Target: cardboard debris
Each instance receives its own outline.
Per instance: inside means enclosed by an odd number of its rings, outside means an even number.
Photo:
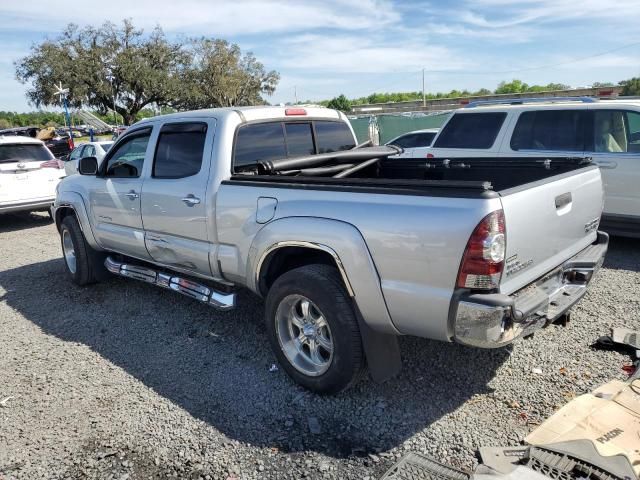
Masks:
[[[640,478],[640,378],[631,382],[612,381],[587,394],[577,397],[555,413],[524,439],[528,444],[540,446],[569,441],[585,439],[591,440],[597,450],[602,456],[625,455]]]

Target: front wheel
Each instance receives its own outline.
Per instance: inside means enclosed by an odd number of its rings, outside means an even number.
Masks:
[[[79,224],[75,216],[69,215],[62,220],[60,232],[61,238],[61,243],[66,272],[74,283],[81,286],[96,282],[104,276],[106,270],[103,263],[105,255],[92,249],[87,243],[85,239]]]
[[[346,292],[337,269],[324,265],[308,265],[287,272],[278,278],[270,289],[266,301],[266,327],[270,342],[279,362],[291,378],[304,387],[319,393],[337,393],[351,386],[358,378],[364,367],[364,356],[360,333],[351,300]]]

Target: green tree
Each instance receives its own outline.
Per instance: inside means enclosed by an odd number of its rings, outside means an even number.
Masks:
[[[195,109],[206,108],[266,104],[261,94],[271,95],[275,90],[280,77],[276,71],[267,71],[251,52],[243,55],[238,45],[223,40],[202,38],[189,41],[187,49],[190,54],[190,63],[181,76],[182,94],[169,104],[177,108]]]
[[[504,81],[500,82],[498,86],[495,91],[496,95],[497,94],[522,93],[527,91],[529,87],[527,84],[518,79],[514,79],[510,82],[506,82]]]
[[[74,107],[91,106],[104,113],[115,105],[115,109],[124,119],[127,124],[132,123],[140,110],[152,103],[166,104],[178,94],[180,86],[178,75],[189,58],[180,44],[168,42],[160,28],[156,28],[148,37],[143,36],[143,31],[134,27],[130,20],[125,20],[120,28],[109,22],[99,27],[88,27],[81,29],[71,23],[60,37],[33,46],[30,54],[15,63],[17,79],[32,86],[27,92],[28,99],[37,106],[46,105],[60,105],[55,86],[60,83],[69,89],[69,103]]]
[[[623,86],[621,93],[622,96],[640,96],[640,77],[635,77],[628,80],[619,83]]]
[[[344,94],[342,94],[330,100],[326,105],[329,108],[335,109],[344,112],[349,112],[351,109],[351,103]]]
[[[12,126],[12,124],[8,120],[4,118],[0,118],[0,129],[4,129],[11,128]]]
[[[29,55],[15,62],[17,79],[30,86],[27,92],[28,100],[36,106],[60,106],[60,100],[56,92],[56,85],[60,83],[69,90],[68,99],[72,107],[91,107],[103,115],[113,108],[123,119],[125,124],[134,123],[144,109],[154,104],[162,108],[199,108],[263,103],[260,93],[273,93],[279,79],[277,72],[265,72],[263,66],[250,54],[242,55],[238,46],[220,40],[203,38],[184,42],[170,42],[159,27],[146,36],[141,29],[136,29],[130,20],[124,20],[121,27],[108,22],[101,26],[81,28],[71,23],[58,38],[33,46]]]

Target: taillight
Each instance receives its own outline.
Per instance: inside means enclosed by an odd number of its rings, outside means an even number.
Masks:
[[[61,161],[57,159],[47,161],[43,162],[40,166],[40,168],[48,168],[63,169],[64,167],[64,162]]]
[[[498,288],[504,265],[506,247],[504,214],[502,210],[497,210],[486,216],[476,227],[468,241],[460,268],[457,280],[457,287],[463,288],[489,290]]]
[[[426,158],[433,159],[431,158],[435,158],[434,154],[430,153],[429,152],[426,156]]]
[[[295,116],[306,115],[307,113],[305,109],[301,108],[288,108],[286,109],[285,110],[285,115],[288,116]]]

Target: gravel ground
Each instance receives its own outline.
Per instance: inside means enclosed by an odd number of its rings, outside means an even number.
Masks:
[[[219,313],[179,295],[131,280],[115,279],[93,287],[77,288],[65,278],[57,233],[45,215],[31,214],[0,217],[0,479],[81,478],[118,479],[177,478],[199,479],[310,478],[375,479],[409,449],[469,470],[476,464],[475,451],[481,446],[518,444],[526,434],[568,400],[614,378],[626,378],[621,368],[630,358],[616,352],[592,350],[591,343],[615,325],[640,329],[640,252],[633,241],[614,239],[606,262],[585,299],[575,309],[569,328],[553,326],[505,350],[484,351],[412,338],[401,339],[404,368],[400,377],[379,386],[366,379],[344,394],[334,397],[313,396],[292,383],[282,370],[270,371],[275,360],[264,336],[261,301],[246,293],[239,296],[239,308],[230,313]]]

